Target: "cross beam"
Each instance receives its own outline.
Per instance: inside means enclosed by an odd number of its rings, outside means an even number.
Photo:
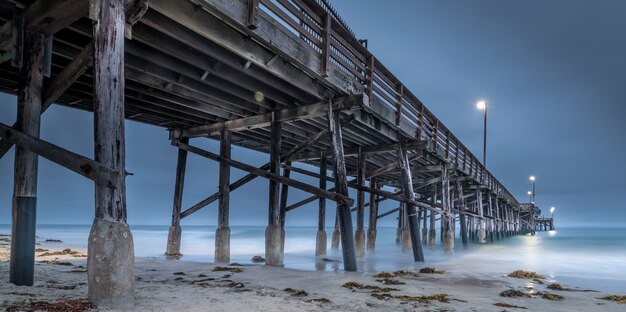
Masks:
[[[220,122],[208,125],[198,126],[186,129],[178,129],[170,131],[170,138],[210,136],[217,134],[222,130],[237,131],[248,130],[266,127],[273,121],[282,122],[307,119],[324,116],[329,109],[329,106],[327,102],[318,103],[290,108],[258,115]],[[357,109],[368,104],[368,97],[362,93],[355,95],[351,95],[334,99],[332,104],[331,109],[336,110],[348,110]]]
[[[104,166],[96,161],[75,153],[66,150],[58,146],[45,141],[12,128],[7,125],[0,123],[0,136],[6,140],[49,160],[73,171],[99,184],[113,188],[116,188],[116,182],[120,173]]]

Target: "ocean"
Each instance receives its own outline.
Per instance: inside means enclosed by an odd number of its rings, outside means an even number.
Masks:
[[[562,227],[555,231],[539,232],[534,236],[517,236],[482,245],[471,243],[468,250],[464,250],[457,235],[454,255],[446,255],[438,239],[436,247],[424,247],[426,263],[413,263],[411,253],[403,253],[395,241],[396,228],[379,228],[375,253],[366,254],[366,260],[358,263],[359,271],[388,271],[402,269],[418,269],[426,265],[458,272],[485,274],[506,274],[517,269],[531,270],[546,276],[548,280],[579,287],[626,294],[626,228]],[[284,264],[286,268],[305,270],[329,270],[342,271],[343,265],[339,262],[317,262],[314,255],[316,227],[286,227],[285,253]],[[184,255],[180,261],[213,262],[215,226],[183,226],[181,251]],[[231,262],[249,263],[252,256],[264,254],[264,226],[232,226],[231,231]],[[164,258],[168,226],[136,225],[131,227],[134,239],[136,257]],[[38,240],[61,239],[64,247],[86,249],[90,225],[37,225]],[[328,228],[328,258],[341,261],[341,252],[329,250],[332,229]],[[0,234],[10,234],[10,225],[0,225]]]

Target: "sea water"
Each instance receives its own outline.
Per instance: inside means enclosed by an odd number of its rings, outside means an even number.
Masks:
[[[454,254],[444,254],[437,231],[437,246],[423,246],[427,263],[416,263],[412,261],[412,253],[403,253],[396,243],[396,228],[378,228],[376,252],[366,254],[366,260],[358,262],[359,271],[386,271],[402,269],[418,269],[426,265],[433,265],[446,270],[490,275],[505,274],[517,269],[532,270],[544,275],[551,281],[603,291],[626,293],[626,228],[603,228],[563,227],[554,231],[538,232],[533,236],[521,235],[494,241],[483,245],[471,242],[468,249],[464,249],[457,234]],[[329,248],[327,258],[338,261],[321,261],[314,256],[316,227],[286,227],[284,264],[286,268],[305,270],[343,270],[341,252],[330,250],[332,233],[332,228],[327,229]],[[181,251],[184,255],[180,261],[213,262],[215,226],[183,226]],[[254,255],[264,256],[264,226],[232,226],[231,231],[231,262],[248,263]],[[168,226],[142,225],[131,226],[136,257],[163,258],[168,234]],[[37,225],[38,240],[53,239],[62,239],[64,248],[86,248],[90,225]],[[0,225],[0,234],[10,234],[10,225]]]

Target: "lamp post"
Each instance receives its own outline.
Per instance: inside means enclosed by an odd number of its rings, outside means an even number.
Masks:
[[[536,194],[535,191],[535,187],[536,177],[534,176],[530,176],[529,179],[532,183],[532,193],[530,194],[531,196],[531,203],[534,204],[535,202],[535,198]]]
[[[529,196],[529,202],[532,202],[532,193],[533,192],[529,191],[527,193]]]
[[[555,208],[556,207],[551,207],[549,210],[551,214],[551,219],[553,219]]]
[[[483,110],[484,114],[484,129],[483,146],[483,165],[486,169],[486,147],[487,127],[487,102],[483,100],[477,102],[477,108],[481,110]]]

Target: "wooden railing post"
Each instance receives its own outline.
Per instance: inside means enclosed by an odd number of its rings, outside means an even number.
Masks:
[[[399,84],[398,89],[396,96],[396,100],[395,125],[399,126],[402,114],[402,101],[404,93],[404,88],[402,84]]]
[[[376,61],[374,56],[372,55],[371,55],[368,60],[367,73],[367,90],[370,101],[372,101],[373,97],[374,81],[375,69],[375,65]]]
[[[330,43],[331,37],[332,17],[328,12],[323,18],[323,33],[322,44],[323,44],[322,48],[321,71],[320,73],[323,78],[328,77],[328,67],[330,59],[330,52],[331,45]]]
[[[253,30],[257,29],[258,10],[259,6],[259,0],[248,0],[248,9],[246,23],[246,27],[249,29]]]

